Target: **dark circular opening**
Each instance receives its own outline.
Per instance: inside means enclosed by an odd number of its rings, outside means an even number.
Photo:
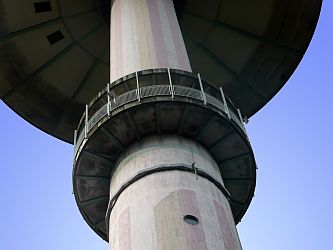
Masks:
[[[187,215],[183,217],[185,223],[186,222],[188,224],[193,225],[197,225],[199,223],[199,219],[196,217],[192,215]]]

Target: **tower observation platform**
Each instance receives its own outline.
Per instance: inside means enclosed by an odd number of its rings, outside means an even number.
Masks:
[[[26,120],[42,130],[62,140],[74,144],[73,181],[74,194],[79,209],[87,224],[114,249],[125,250],[136,249],[227,250],[242,249],[235,225],[243,218],[253,197],[256,183],[256,163],[244,123],[270,100],[287,81],[301,60],[312,38],[321,8],[321,0],[253,0],[249,1],[233,0],[82,0],[33,1],[5,0],[1,2],[0,51],[0,97],[5,103]]]

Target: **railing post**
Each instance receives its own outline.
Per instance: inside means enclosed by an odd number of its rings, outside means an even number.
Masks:
[[[246,130],[244,123],[243,117],[239,108],[237,108],[238,115],[244,130],[245,135],[246,135],[248,142],[249,140]]]
[[[107,112],[109,118],[110,116],[110,100],[111,102],[110,93],[110,83],[108,83],[107,86]]]
[[[200,87],[203,100],[203,101],[206,106],[207,102],[206,95],[205,94],[202,83],[201,77],[199,73],[198,74],[198,78]]]
[[[231,119],[230,113],[228,107],[225,97],[223,90],[222,86],[221,88],[220,86],[220,91],[222,98],[224,106],[225,113],[226,113],[229,119]]]
[[[167,68],[169,81],[170,87],[170,92],[172,100],[174,97],[174,91],[172,83],[172,81],[171,77],[170,68]]]
[[[242,124],[244,123],[243,118],[241,112],[239,108],[237,108],[238,115],[240,120]]]
[[[239,108],[237,108],[238,115],[242,125],[245,131],[245,127],[243,117]]]
[[[77,130],[74,130],[74,153],[76,151],[77,137]]]
[[[137,91],[137,97],[139,103],[141,100],[140,88],[139,83],[138,72],[135,73],[136,77],[136,82],[137,88],[136,93]]]
[[[87,139],[88,129],[88,124],[89,118],[88,120],[89,105],[86,105],[85,116],[85,129],[84,133],[85,131],[85,137],[83,138]]]

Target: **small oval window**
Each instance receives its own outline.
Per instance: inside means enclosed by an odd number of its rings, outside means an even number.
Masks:
[[[199,223],[199,219],[196,217],[192,215],[187,215],[183,217],[185,223],[186,222],[188,224],[193,225],[197,225]]]

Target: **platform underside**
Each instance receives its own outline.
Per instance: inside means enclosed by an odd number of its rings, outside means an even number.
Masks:
[[[111,118],[107,117],[102,119],[90,130],[87,141],[84,141],[77,151],[73,173],[74,189],[77,203],[83,216],[92,229],[107,241],[107,233],[105,218],[109,200],[109,193],[110,179],[118,158],[128,146],[149,136],[156,135],[179,135],[196,141],[205,147],[219,165],[221,174],[226,188],[230,194],[230,203],[236,224],[240,221],[249,206],[254,193],[256,177],[256,166],[252,150],[245,134],[236,121],[228,117],[212,105],[205,105],[200,101],[191,100],[185,97],[175,97],[173,101],[168,97],[159,96],[142,99],[140,103],[136,102],[130,103],[112,111]],[[185,167],[182,171],[188,171]]]

